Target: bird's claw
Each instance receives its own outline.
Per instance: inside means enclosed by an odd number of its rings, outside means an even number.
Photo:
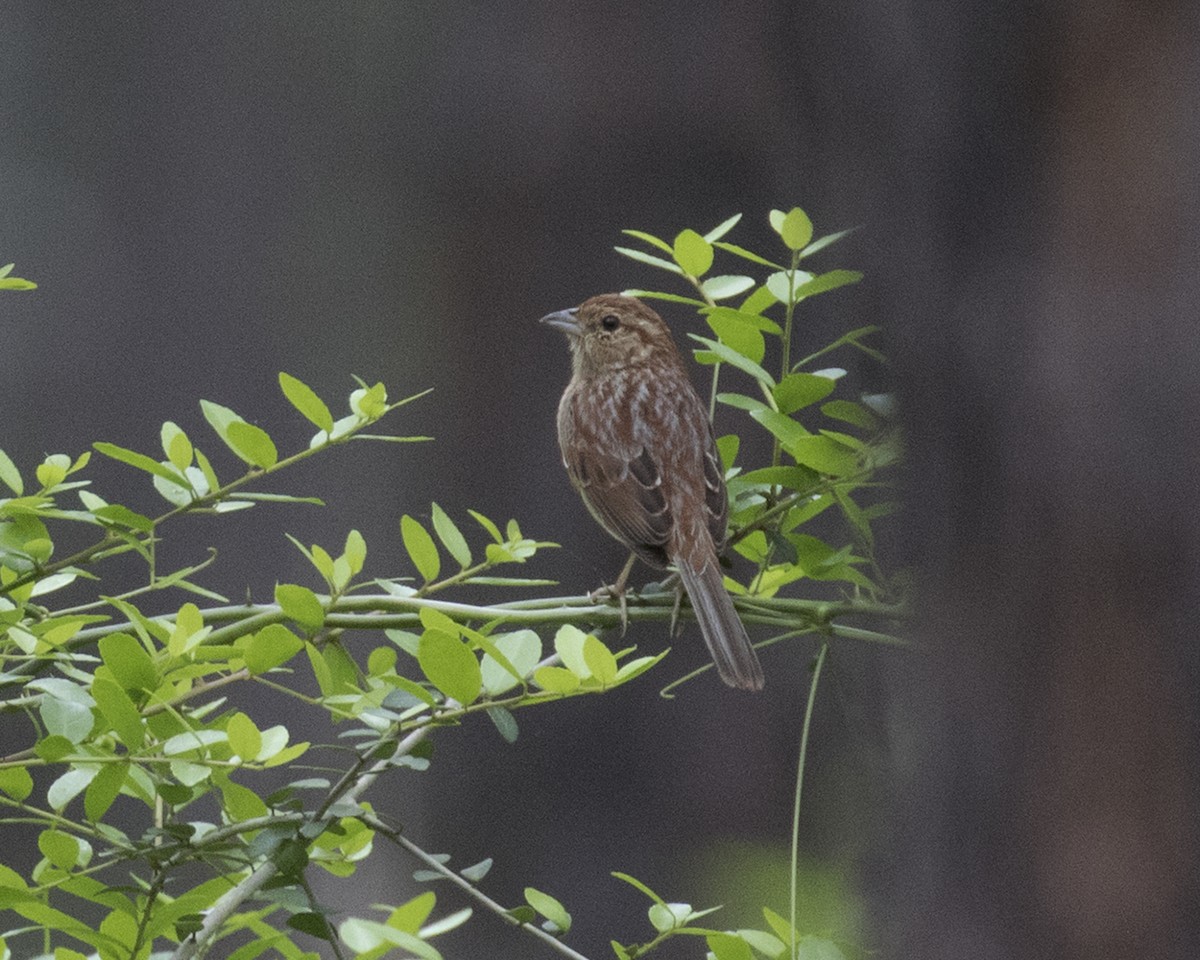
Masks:
[[[627,590],[623,584],[618,583],[611,585],[606,585],[591,592],[588,596],[593,603],[600,603],[616,599],[619,609],[622,637],[626,633],[628,622]]]

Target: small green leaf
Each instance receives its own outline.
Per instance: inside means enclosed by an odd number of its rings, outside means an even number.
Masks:
[[[184,431],[177,425],[169,420],[162,424],[161,433],[162,448],[170,463],[182,474],[191,464],[193,455],[191,442]]]
[[[22,495],[24,490],[22,479],[18,470],[12,460],[4,451],[0,449],[0,481],[4,482],[18,497]]]
[[[146,734],[146,727],[138,709],[123,687],[114,681],[98,677],[92,683],[92,695],[101,714],[131,752],[140,749],[144,743]]]
[[[186,490],[191,490],[189,482],[173,469],[162,464],[143,454],[138,453],[108,442],[97,442],[92,445],[97,451],[109,457],[157,476]]]
[[[426,921],[434,908],[436,901],[436,894],[432,891],[427,891],[415,897],[393,910],[387,921],[387,925],[396,929],[416,935]]]
[[[571,924],[571,916],[559,901],[551,896],[531,887],[525,887],[524,892],[525,901],[536,911],[556,926],[560,932],[565,933],[569,931]]]
[[[333,433],[333,416],[324,401],[307,385],[298,379],[282,371],[279,375],[280,387],[288,400],[298,411],[317,427],[327,433]]]
[[[589,635],[585,639],[582,652],[584,660],[592,676],[604,686],[609,686],[615,681],[618,669],[616,659],[610,650],[597,637]]]
[[[827,416],[869,430],[876,429],[878,425],[878,419],[867,407],[851,401],[843,400],[834,400],[820,406],[821,412]]]
[[[115,680],[124,690],[136,693],[153,691],[158,685],[158,674],[153,660],[140,641],[128,633],[120,632],[101,637],[98,645],[101,658]]]
[[[241,420],[228,423],[226,439],[231,449],[250,465],[269,470],[278,462],[277,448],[265,430]]]
[[[320,601],[312,591],[304,586],[289,584],[277,584],[275,588],[275,599],[282,609],[284,614],[309,632],[314,632],[320,629],[324,622],[325,611]]]
[[[772,392],[780,412],[788,415],[823,399],[836,388],[835,380],[813,374],[794,373],[786,376],[777,384]]]
[[[784,449],[800,464],[822,473],[838,476],[844,476],[854,473],[860,469],[859,459],[853,451],[825,435],[806,435],[783,441]]]
[[[642,231],[630,229],[625,229],[621,231],[624,235],[632,236],[669,254],[673,253],[671,245],[658,237]]]
[[[119,794],[126,781],[130,768],[127,762],[105,763],[85,790],[84,805],[85,813],[88,819],[97,822],[101,821]]]
[[[231,716],[227,724],[226,729],[229,744],[234,754],[249,762],[257,758],[263,746],[263,737],[257,726],[250,717],[240,711]]]
[[[734,244],[722,241],[712,241],[713,246],[742,258],[763,266],[771,267],[777,270],[783,270],[783,266],[745,248]]]
[[[490,870],[493,865],[493,858],[489,857],[479,862],[460,871],[461,875],[466,879],[476,883],[482,880]]]
[[[711,243],[715,242],[728,233],[739,222],[742,217],[742,213],[737,213],[727,219],[704,235],[704,239]]]
[[[511,711],[503,707],[496,706],[487,708],[487,714],[504,740],[508,743],[515,743],[518,738],[519,727]]]
[[[709,949],[714,954],[715,960],[753,960],[753,954],[748,943],[734,934],[721,932],[710,934],[706,938],[706,942]]]
[[[705,351],[698,351],[696,359],[701,359],[701,354],[706,352],[712,355],[718,361],[728,363],[734,366],[753,377],[769,389],[773,388],[775,384],[774,378],[756,362],[727,345],[690,333],[689,337],[705,347]]]
[[[807,214],[801,208],[792,208],[783,218],[777,229],[786,246],[792,251],[797,252],[803,249],[811,241],[813,234],[813,226]]]
[[[453,558],[464,569],[471,565],[472,557],[468,543],[457,526],[441,507],[435,501],[431,508],[433,527],[442,543]]]
[[[503,544],[505,539],[494,522],[479,512],[472,510],[467,510],[471,515],[493,538],[497,544]]]
[[[617,246],[613,247],[615,251],[639,262],[678,274],[683,274],[681,268],[674,263],[636,249]]]
[[[428,630],[422,635],[418,657],[418,661],[422,670],[433,685],[447,696],[465,706],[475,701],[482,690],[482,679],[479,661],[469,646],[456,637],[438,630]]]
[[[806,257],[811,255],[838,241],[856,230],[856,226],[840,231],[826,235],[809,243],[806,247],[800,254],[801,257]]]
[[[685,229],[676,236],[673,246],[673,255],[676,262],[686,275],[698,278],[703,276],[711,267],[713,260],[713,248],[710,242],[693,230]]]
[[[837,269],[814,276],[796,288],[795,295],[797,299],[809,297],[861,281],[863,277],[862,272],[841,269]]]
[[[401,518],[401,533],[405,548],[418,571],[426,583],[436,579],[440,571],[440,556],[433,538],[417,520],[406,514]]]
[[[367,547],[364,539],[359,531],[352,529],[347,536],[343,554],[349,566],[352,576],[360,573],[364,566],[367,553]]]
[[[724,275],[711,277],[701,284],[701,288],[707,297],[713,300],[728,299],[752,288],[757,284],[752,277],[739,275]]]
[[[555,666],[538,667],[533,674],[534,682],[540,687],[548,692],[565,695],[575,692],[580,686],[580,676],[567,668]]]
[[[77,838],[67,833],[52,828],[41,832],[38,837],[37,844],[39,849],[51,864],[62,870],[71,870],[78,864],[81,853],[81,844]]]
[[[765,285],[769,292],[781,303],[798,303],[801,298],[797,292],[799,288],[812,279],[813,275],[805,271],[797,270],[795,271],[781,271],[768,276]]]
[[[33,780],[26,767],[7,767],[0,769],[0,790],[17,802],[23,801],[33,792]]]
[[[525,629],[493,636],[491,641],[496,650],[508,660],[517,676],[516,678],[489,654],[483,657],[481,667],[484,688],[490,697],[495,697],[520,683],[517,677],[524,678],[532,672],[541,658],[542,644],[540,636],[533,630]]]
[[[720,341],[755,364],[760,366],[765,355],[765,342],[762,332],[753,324],[744,320],[734,311],[715,311],[704,318],[717,335]]]

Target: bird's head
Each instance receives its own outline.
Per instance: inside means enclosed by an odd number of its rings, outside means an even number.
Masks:
[[[613,294],[604,294],[587,299],[578,307],[549,314],[540,321],[565,333],[572,352],[574,370],[577,376],[590,376],[625,367],[656,363],[680,364],[679,355],[666,324],[656,312],[635,298]]]

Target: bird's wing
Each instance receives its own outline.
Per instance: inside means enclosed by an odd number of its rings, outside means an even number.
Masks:
[[[570,476],[591,513],[611,535],[631,548],[645,561],[656,566],[665,566],[667,559],[665,547],[671,530],[672,520],[663,489],[658,466],[644,446],[635,451],[627,450],[618,455],[604,455],[594,448],[587,449],[586,456],[564,452],[564,461]]]

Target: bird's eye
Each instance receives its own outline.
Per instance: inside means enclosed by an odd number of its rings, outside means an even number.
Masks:
[[[601,321],[602,327],[607,331],[615,331],[620,325],[620,321],[617,316],[610,314],[603,317]]]

